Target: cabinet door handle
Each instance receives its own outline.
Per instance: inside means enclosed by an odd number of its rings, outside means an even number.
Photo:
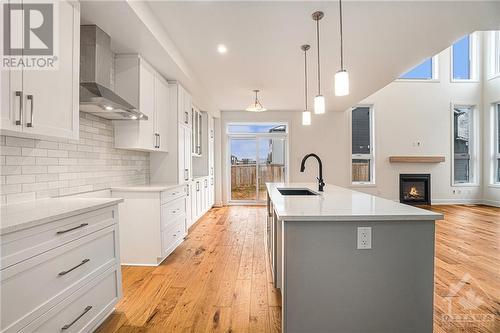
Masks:
[[[188,120],[189,116],[188,118],[189,115],[187,111],[184,112],[185,115],[185,119],[184,120],[185,124],[188,124]]]
[[[17,127],[22,125],[23,115],[23,96],[22,91],[16,91],[15,94],[16,97],[19,97],[19,106],[18,113],[19,119],[16,119],[15,123]]]
[[[190,194],[189,189],[189,185],[187,185],[186,188],[186,195],[189,196]]]
[[[160,148],[159,143],[159,134],[157,133],[153,134],[155,135],[155,148]]]
[[[82,262],[69,269],[64,271],[62,271],[59,273],[57,274],[60,276],[66,275],[68,273],[89,262],[91,260],[89,259],[85,259],[81,261]]]
[[[161,137],[159,133],[157,134],[158,140],[158,144],[157,148],[160,148],[161,144]]]
[[[77,317],[70,323],[65,325],[60,329],[62,330],[66,330],[68,329],[74,324],[88,312],[92,309],[92,306],[87,306],[81,314]]]
[[[30,118],[29,122],[27,122],[26,126],[29,127],[33,127],[33,120],[34,104],[34,100],[33,95],[27,95],[27,101],[28,99],[31,103],[30,108]]]
[[[55,234],[62,234],[78,229],[83,227],[88,226],[88,223],[83,223],[78,226],[68,229],[55,232],[57,233]]]
[[[188,169],[184,169],[184,179],[186,182],[189,178],[189,171]]]

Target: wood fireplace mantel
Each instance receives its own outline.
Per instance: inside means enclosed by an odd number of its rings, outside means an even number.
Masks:
[[[441,163],[445,161],[445,156],[389,156],[389,159],[390,163]]]

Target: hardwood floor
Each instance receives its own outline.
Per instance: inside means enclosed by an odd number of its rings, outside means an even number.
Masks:
[[[280,332],[281,321],[280,293],[272,285],[265,247],[265,211],[264,207],[232,206],[212,209],[202,219],[190,232],[185,242],[157,268],[123,266],[123,297],[116,310],[99,328],[99,332]],[[483,206],[434,206],[430,209],[443,213],[446,220],[436,223],[435,316],[435,333],[450,332],[500,332],[500,209]]]
[[[99,332],[279,332],[281,312],[279,291],[273,287],[265,247],[265,209],[261,207],[234,207],[213,208],[192,228],[186,240],[157,268],[123,266],[123,297],[116,310],[101,326]]]
[[[434,333],[451,332],[500,332],[500,208],[476,205],[451,205],[449,206],[433,206],[429,209],[444,214],[446,220],[437,222],[436,227],[435,284],[434,313]]]

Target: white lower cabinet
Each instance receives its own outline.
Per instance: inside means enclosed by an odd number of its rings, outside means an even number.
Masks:
[[[118,207],[114,205],[29,228],[1,235],[2,257],[1,282],[1,332],[91,332],[108,316],[121,296],[121,282],[118,233]]]
[[[125,265],[137,265],[154,266],[158,265],[183,241],[187,231],[186,218],[186,185],[177,185],[169,188],[154,187],[138,189],[132,188],[128,189],[124,188],[112,189],[112,196],[126,199],[120,207],[120,213],[122,217],[120,224],[121,263]]]
[[[192,190],[193,192],[191,197],[192,225],[207,212],[214,205],[211,201],[214,195],[213,190],[214,187],[209,184],[211,184],[210,179],[211,177],[206,176],[204,177],[198,177],[193,179],[192,186]]]

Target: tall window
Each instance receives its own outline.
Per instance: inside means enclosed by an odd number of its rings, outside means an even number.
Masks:
[[[374,183],[374,163],[373,130],[373,108],[369,106],[360,106],[352,109],[352,121],[351,125],[352,141],[352,184],[369,184]]]
[[[477,62],[476,41],[477,39],[475,34],[471,35],[467,35],[463,37],[452,45],[451,51],[452,59],[452,79],[456,81],[465,80],[477,80],[477,68],[476,64]]]
[[[495,127],[494,136],[494,183],[500,183],[500,103],[497,103],[494,112],[495,117],[494,120]]]
[[[427,59],[423,62],[401,76],[400,79],[407,80],[430,80],[437,79],[437,57],[432,57]]]
[[[474,183],[474,161],[473,157],[474,141],[474,106],[455,106],[453,109],[453,174],[454,184],[465,184]]]
[[[490,76],[493,76],[500,75],[500,31],[491,31],[490,34],[490,48],[491,52],[490,57],[491,61],[490,62]]]

